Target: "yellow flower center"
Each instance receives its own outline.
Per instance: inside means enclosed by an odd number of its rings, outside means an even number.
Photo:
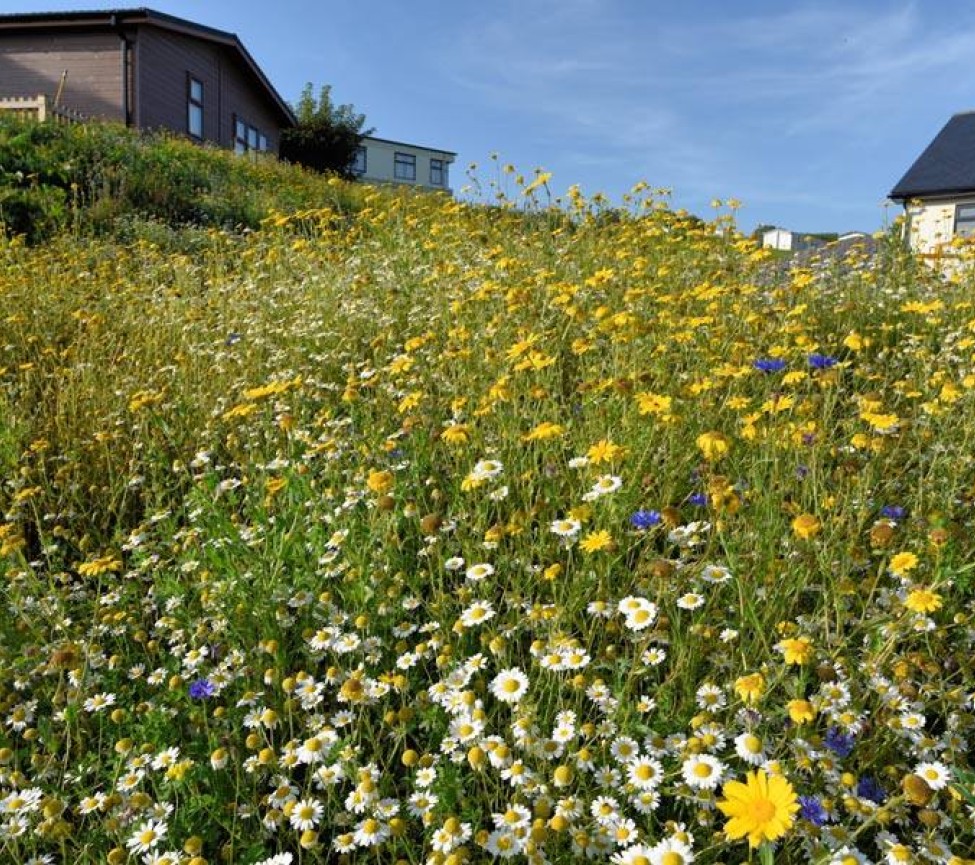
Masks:
[[[520,684],[516,679],[507,679],[503,684],[503,690],[507,693],[514,693],[519,690]]]
[[[685,859],[681,854],[674,851],[669,851],[661,857],[661,865],[684,865]]]
[[[755,801],[751,805],[751,816],[755,823],[762,824],[766,823],[772,820],[776,813],[776,808],[775,803],[766,799],[760,799]]]
[[[712,767],[706,763],[699,763],[694,766],[694,775],[700,778],[706,778],[712,775]]]

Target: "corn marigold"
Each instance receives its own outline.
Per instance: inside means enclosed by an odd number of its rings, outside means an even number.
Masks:
[[[793,826],[796,813],[800,808],[795,791],[787,779],[777,775],[770,776],[762,770],[747,773],[745,782],[729,781],[722,788],[723,799],[717,802],[717,807],[729,819],[724,828],[725,834],[731,841],[747,837],[751,847],[756,847],[764,841],[773,841],[785,835]]]

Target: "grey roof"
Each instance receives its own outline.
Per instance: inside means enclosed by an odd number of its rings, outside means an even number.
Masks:
[[[144,7],[133,8],[25,13],[0,13],[0,31],[9,32],[64,29],[109,28],[116,30],[127,24],[149,24],[223,45],[235,53],[261,86],[287,125],[294,125],[296,121],[294,114],[287,102],[283,99],[239,39],[236,34],[210,27]]]
[[[895,186],[889,195],[892,199],[902,201],[912,198],[975,192],[975,112],[968,111],[953,115],[942,129]]]

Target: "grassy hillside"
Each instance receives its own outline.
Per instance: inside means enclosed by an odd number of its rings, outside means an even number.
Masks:
[[[191,228],[158,212],[102,215],[107,200],[94,192],[48,236],[0,244],[0,843],[12,862],[49,854],[53,862],[963,862],[973,846],[975,311],[970,284],[941,282],[886,238],[870,261],[854,258],[780,274],[726,216],[705,223],[672,210],[654,189],[637,186],[626,210],[613,212],[573,191],[551,209],[543,176],[482,207],[424,194],[346,186],[264,163],[120,136],[161,177],[199,160],[201,199],[214,209],[241,206],[220,184],[243,183],[255,218],[208,217]],[[74,145],[50,131],[6,132],[53,138],[48,146],[75,166]]]

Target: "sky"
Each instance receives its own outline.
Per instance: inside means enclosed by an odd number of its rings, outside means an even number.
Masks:
[[[587,196],[600,192],[616,204],[639,180],[669,192],[670,205],[710,219],[713,201],[738,200],[737,223],[744,232],[764,223],[804,232],[878,231],[901,211],[885,196],[954,112],[975,109],[975,5],[968,0],[776,0],[476,0],[135,0],[160,11],[237,34],[284,99],[294,103],[306,82],[331,85],[335,102],[354,104],[377,136],[457,152],[449,180],[457,195],[466,195],[470,165],[483,190],[499,178],[498,166],[510,164],[530,179],[537,168],[551,173],[553,195],[577,184]],[[0,0],[0,11],[19,12],[121,7],[129,4],[91,0]]]

